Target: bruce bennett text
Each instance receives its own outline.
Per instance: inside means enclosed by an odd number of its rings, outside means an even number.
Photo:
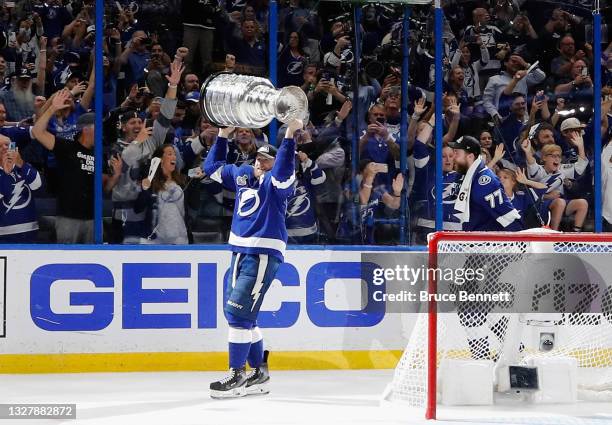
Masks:
[[[426,302],[430,301],[443,302],[510,302],[510,292],[486,293],[474,293],[466,291],[459,291],[456,293],[449,293],[431,294],[426,291],[412,291],[402,290],[402,291],[391,293],[385,293],[382,291],[374,291],[372,294],[374,301],[381,302]]]

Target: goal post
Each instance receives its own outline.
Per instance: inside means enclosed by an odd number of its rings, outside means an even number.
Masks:
[[[526,371],[541,369],[536,376],[542,375],[544,368],[564,367],[575,364],[578,371],[578,394],[591,400],[612,400],[612,278],[603,279],[608,285],[607,292],[598,290],[598,298],[594,296],[589,305],[597,304],[602,311],[581,313],[562,311],[548,316],[493,311],[490,307],[476,303],[466,311],[440,312],[441,305],[433,298],[428,299],[426,313],[419,313],[407,346],[396,368],[393,380],[386,392],[385,399],[403,401],[414,407],[424,408],[426,419],[436,419],[437,406],[441,399],[445,383],[440,366],[464,364],[468,367],[489,362],[495,370],[495,390],[507,389],[508,384],[498,378],[514,367],[524,367]],[[564,233],[545,231],[532,231],[515,233],[483,232],[438,232],[430,235],[428,246],[429,255],[427,291],[434,295],[440,290],[435,271],[451,258],[456,262],[485,268],[487,272],[487,286],[497,289],[506,285],[506,275],[532,260],[547,273],[549,264],[537,255],[544,254],[567,262],[565,254],[578,257],[588,253],[587,258],[599,258],[599,263],[612,257],[612,234]],[[525,285],[514,284],[517,293],[542,290],[526,280]],[[585,384],[582,376],[590,375],[590,381]],[[538,347],[542,335],[550,335]],[[571,269],[573,262],[568,262]]]

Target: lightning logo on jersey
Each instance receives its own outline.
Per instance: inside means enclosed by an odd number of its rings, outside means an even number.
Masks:
[[[25,183],[25,181],[21,180],[15,183],[13,190],[12,195],[8,203],[3,200],[3,204],[6,209],[5,214],[13,209],[17,210],[25,208],[29,205],[31,198],[31,193],[29,187]],[[21,196],[25,190],[25,196]]]
[[[298,217],[306,213],[309,209],[311,204],[305,186],[298,186],[293,197],[290,200],[288,204],[287,217]]]
[[[21,167],[16,167],[9,173],[4,172],[4,170],[0,169],[0,197],[2,200],[2,220],[0,220],[0,236],[4,236],[27,233],[38,229],[38,225],[35,206],[33,200],[32,191],[38,189],[42,184],[40,176],[36,170],[25,162]]]

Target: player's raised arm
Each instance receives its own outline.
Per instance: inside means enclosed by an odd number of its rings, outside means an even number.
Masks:
[[[228,127],[219,129],[219,134],[208,155],[207,156],[203,165],[203,171],[213,180],[224,185],[228,189],[235,190],[235,183],[233,177],[233,170],[237,168],[234,164],[226,165],[227,149],[227,140],[230,134],[234,131],[234,127]]]
[[[299,129],[303,129],[303,122],[300,120],[293,120],[289,123],[285,133],[285,137],[277,153],[275,162],[271,171],[272,177],[272,185],[279,190],[284,190],[292,187],[295,180],[295,157],[296,145],[294,137],[294,133]]]

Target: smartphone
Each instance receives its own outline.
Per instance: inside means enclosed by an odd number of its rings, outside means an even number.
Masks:
[[[388,171],[388,165],[383,163],[376,163],[375,162],[377,171],[383,173],[387,173]]]
[[[154,120],[150,118],[149,118],[145,120],[145,128],[149,128],[153,127]]]
[[[379,123],[384,125],[386,123],[386,119],[383,117],[379,117],[375,120]]]
[[[588,70],[588,68],[587,67],[583,67],[581,73],[581,75],[585,77],[589,75]]]
[[[8,150],[12,152],[16,151],[17,149],[17,147],[16,142],[15,142],[11,140],[9,145],[9,149]]]
[[[535,98],[536,102],[540,102],[545,100],[545,98],[544,94],[537,93]]]

